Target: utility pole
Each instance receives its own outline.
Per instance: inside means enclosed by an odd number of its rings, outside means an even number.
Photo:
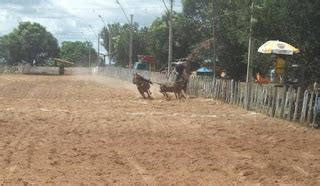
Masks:
[[[89,41],[85,36],[83,32],[81,32],[81,33],[83,37],[87,42],[88,50],[89,50],[88,53],[89,51],[88,60],[88,66],[90,69],[91,65],[91,48],[89,44]]]
[[[109,26],[109,50],[108,54],[109,60],[109,66],[111,66],[112,56],[112,35],[111,26]]]
[[[129,53],[129,69],[132,69],[132,48],[133,32],[133,14],[131,14],[130,17],[130,44],[129,48],[130,46]]]
[[[102,16],[100,14],[99,17],[104,24],[106,29],[108,30],[109,36],[109,40],[108,44],[109,42],[109,47],[108,47],[109,49],[108,54],[109,60],[109,64],[111,67],[112,55],[112,35],[111,26],[106,24]]]
[[[98,67],[100,64],[100,33],[98,33],[98,55],[97,53],[98,61]]]
[[[212,0],[213,16],[213,23],[212,21],[213,27],[213,57],[214,73],[214,79],[216,79],[216,44],[215,40],[216,42],[215,29],[215,9],[214,0]]]
[[[173,4],[173,0],[170,0],[170,4],[169,19],[169,44],[168,59],[168,73],[169,75],[171,71],[172,61],[172,14]]]
[[[89,68],[91,68],[91,47],[89,43],[88,42],[89,54]]]
[[[252,1],[251,9],[250,24],[249,42],[248,47],[248,57],[247,68],[246,85],[246,98],[247,96],[246,103],[246,109],[249,110],[250,108],[251,93],[252,83],[252,47],[252,31],[253,17],[254,1]]]
[[[129,52],[129,69],[133,68],[132,67],[132,46],[133,32],[132,34],[133,30],[133,16],[131,13],[130,17],[130,21],[125,11],[119,1],[120,0],[116,0],[116,3],[119,4],[120,7],[127,20],[129,25],[130,25],[130,39],[129,43],[130,41]]]
[[[89,26],[91,30],[97,38],[98,40],[97,46],[98,54],[97,53],[98,61],[99,63],[99,56],[100,52],[99,54],[100,50],[99,44],[100,46],[99,41],[100,37],[99,36],[100,34],[97,35],[92,26],[92,25],[89,24]]]

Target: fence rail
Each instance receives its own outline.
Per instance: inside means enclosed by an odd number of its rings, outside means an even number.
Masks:
[[[135,72],[143,76],[148,79],[150,79],[155,82],[162,83],[166,83],[171,82],[173,81],[175,77],[174,75],[170,75],[168,76],[165,74],[158,72],[153,72],[136,70],[111,67],[106,67],[108,68],[99,68],[99,74],[103,73],[104,74],[109,77],[124,80],[122,81],[127,81],[132,82],[133,74]]]
[[[13,66],[9,66],[3,65],[5,66],[0,66],[0,74],[12,73],[17,74],[34,74],[53,75],[59,75],[59,67],[47,67],[35,66],[25,65]],[[64,67],[64,74],[67,75],[87,74],[91,74],[93,70],[93,69],[85,67]]]

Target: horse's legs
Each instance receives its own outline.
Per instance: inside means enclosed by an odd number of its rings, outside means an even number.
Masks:
[[[170,99],[169,95],[165,92],[164,92],[166,99],[169,100]]]
[[[148,98],[152,98],[151,95],[151,94],[150,90],[147,90]]]
[[[143,91],[139,89],[138,89],[140,94],[141,94],[144,99],[146,98]]]

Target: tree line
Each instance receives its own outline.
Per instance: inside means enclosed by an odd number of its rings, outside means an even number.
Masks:
[[[74,41],[76,42],[66,41],[62,42],[60,47],[57,40],[51,33],[46,30],[46,28],[38,23],[22,22],[11,32],[7,35],[0,37],[0,64],[14,65],[23,64],[28,64],[36,66],[52,66],[56,64],[50,58],[57,57],[74,62],[76,66],[82,66],[87,67],[90,65],[88,64],[89,52],[92,61],[97,63],[97,55],[96,51],[92,48],[92,43],[88,42]]]
[[[215,61],[217,68],[217,72],[223,69],[233,78],[239,80],[244,80],[246,73],[248,50],[248,41],[250,29],[250,24],[252,24],[253,54],[253,65],[254,73],[260,72],[265,74],[273,68],[274,56],[257,53],[258,47],[268,40],[279,40],[287,42],[300,49],[300,54],[288,57],[289,66],[292,64],[298,64],[300,78],[307,82],[320,81],[320,22],[318,21],[320,17],[320,1],[314,0],[305,1],[297,0],[182,0],[183,10],[181,13],[173,12],[173,59],[183,58],[188,57],[192,65],[195,69],[202,65],[213,66]],[[168,51],[169,14],[167,13],[154,20],[150,26],[141,28],[137,23],[134,24],[133,55],[134,59],[133,61],[137,60],[137,55],[142,54],[154,55],[157,60],[157,68],[158,70],[167,65]],[[112,40],[114,53],[113,58],[118,66],[126,66],[129,60],[128,52],[129,48],[128,42],[129,38],[129,24],[121,25],[117,23],[111,25]],[[101,32],[104,47],[108,50],[109,33],[106,27]],[[213,59],[213,21],[215,24],[215,37],[216,59]],[[252,9],[252,2],[254,5]]]
[[[248,49],[248,40],[250,29],[252,23],[253,53],[253,65],[254,72],[267,73],[272,68],[274,60],[273,56],[257,53],[257,48],[268,40],[279,40],[287,42],[300,49],[300,54],[288,57],[289,64],[298,64],[301,77],[307,82],[320,81],[320,55],[319,51],[320,45],[320,1],[316,0],[303,1],[299,0],[182,0],[183,12],[173,12],[173,59],[188,57],[194,69],[204,65],[212,67],[215,62],[218,71],[223,69],[233,78],[239,80],[244,79],[246,72]],[[137,61],[137,55],[143,54],[156,56],[157,62],[157,70],[163,69],[167,64],[168,54],[169,13],[167,12],[153,21],[150,26],[140,27],[138,23],[133,24],[133,61]],[[127,67],[129,59],[129,37],[130,25],[126,24],[115,23],[110,25],[112,36],[112,58],[117,66]],[[26,33],[17,33],[20,27],[8,35],[0,38],[0,49],[9,48],[5,44],[12,42],[13,44],[9,46],[10,51],[0,52],[1,58],[14,63],[20,61],[10,53],[24,55],[20,53],[29,47],[27,39],[17,39]],[[52,43],[53,48],[49,47],[46,53],[41,50],[45,47],[34,47],[29,49],[28,54],[37,51],[33,56],[27,56],[22,60],[29,61],[33,58],[38,58],[56,55],[60,51],[60,55],[67,56],[71,60],[79,55],[75,53],[70,56],[68,52],[62,52],[63,45],[71,45],[71,43],[62,43],[62,47],[58,48],[55,38],[45,40],[45,43]],[[109,31],[107,27],[101,29],[100,34],[103,40],[102,44],[109,52]],[[213,21],[215,30],[215,53],[216,59],[213,59]],[[252,2],[254,5],[252,10]]]

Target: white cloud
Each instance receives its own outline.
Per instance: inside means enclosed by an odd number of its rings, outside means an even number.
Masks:
[[[80,32],[84,32],[86,38],[92,42],[97,49],[97,39],[89,27],[89,23],[93,27],[95,32],[98,33],[103,26],[103,24],[97,15],[101,15],[107,23],[113,23],[115,22],[126,23],[127,21],[116,0],[11,0],[0,0],[0,35],[6,34],[13,30],[21,21],[27,21],[38,22],[44,26],[61,42],[67,40],[85,40]],[[142,26],[147,26],[151,24],[153,20],[162,15],[165,11],[163,4],[160,0],[119,0],[129,17],[129,14],[134,14],[134,21],[138,23]],[[174,9],[181,12],[181,6],[179,6]],[[180,4],[177,0],[176,4]]]

